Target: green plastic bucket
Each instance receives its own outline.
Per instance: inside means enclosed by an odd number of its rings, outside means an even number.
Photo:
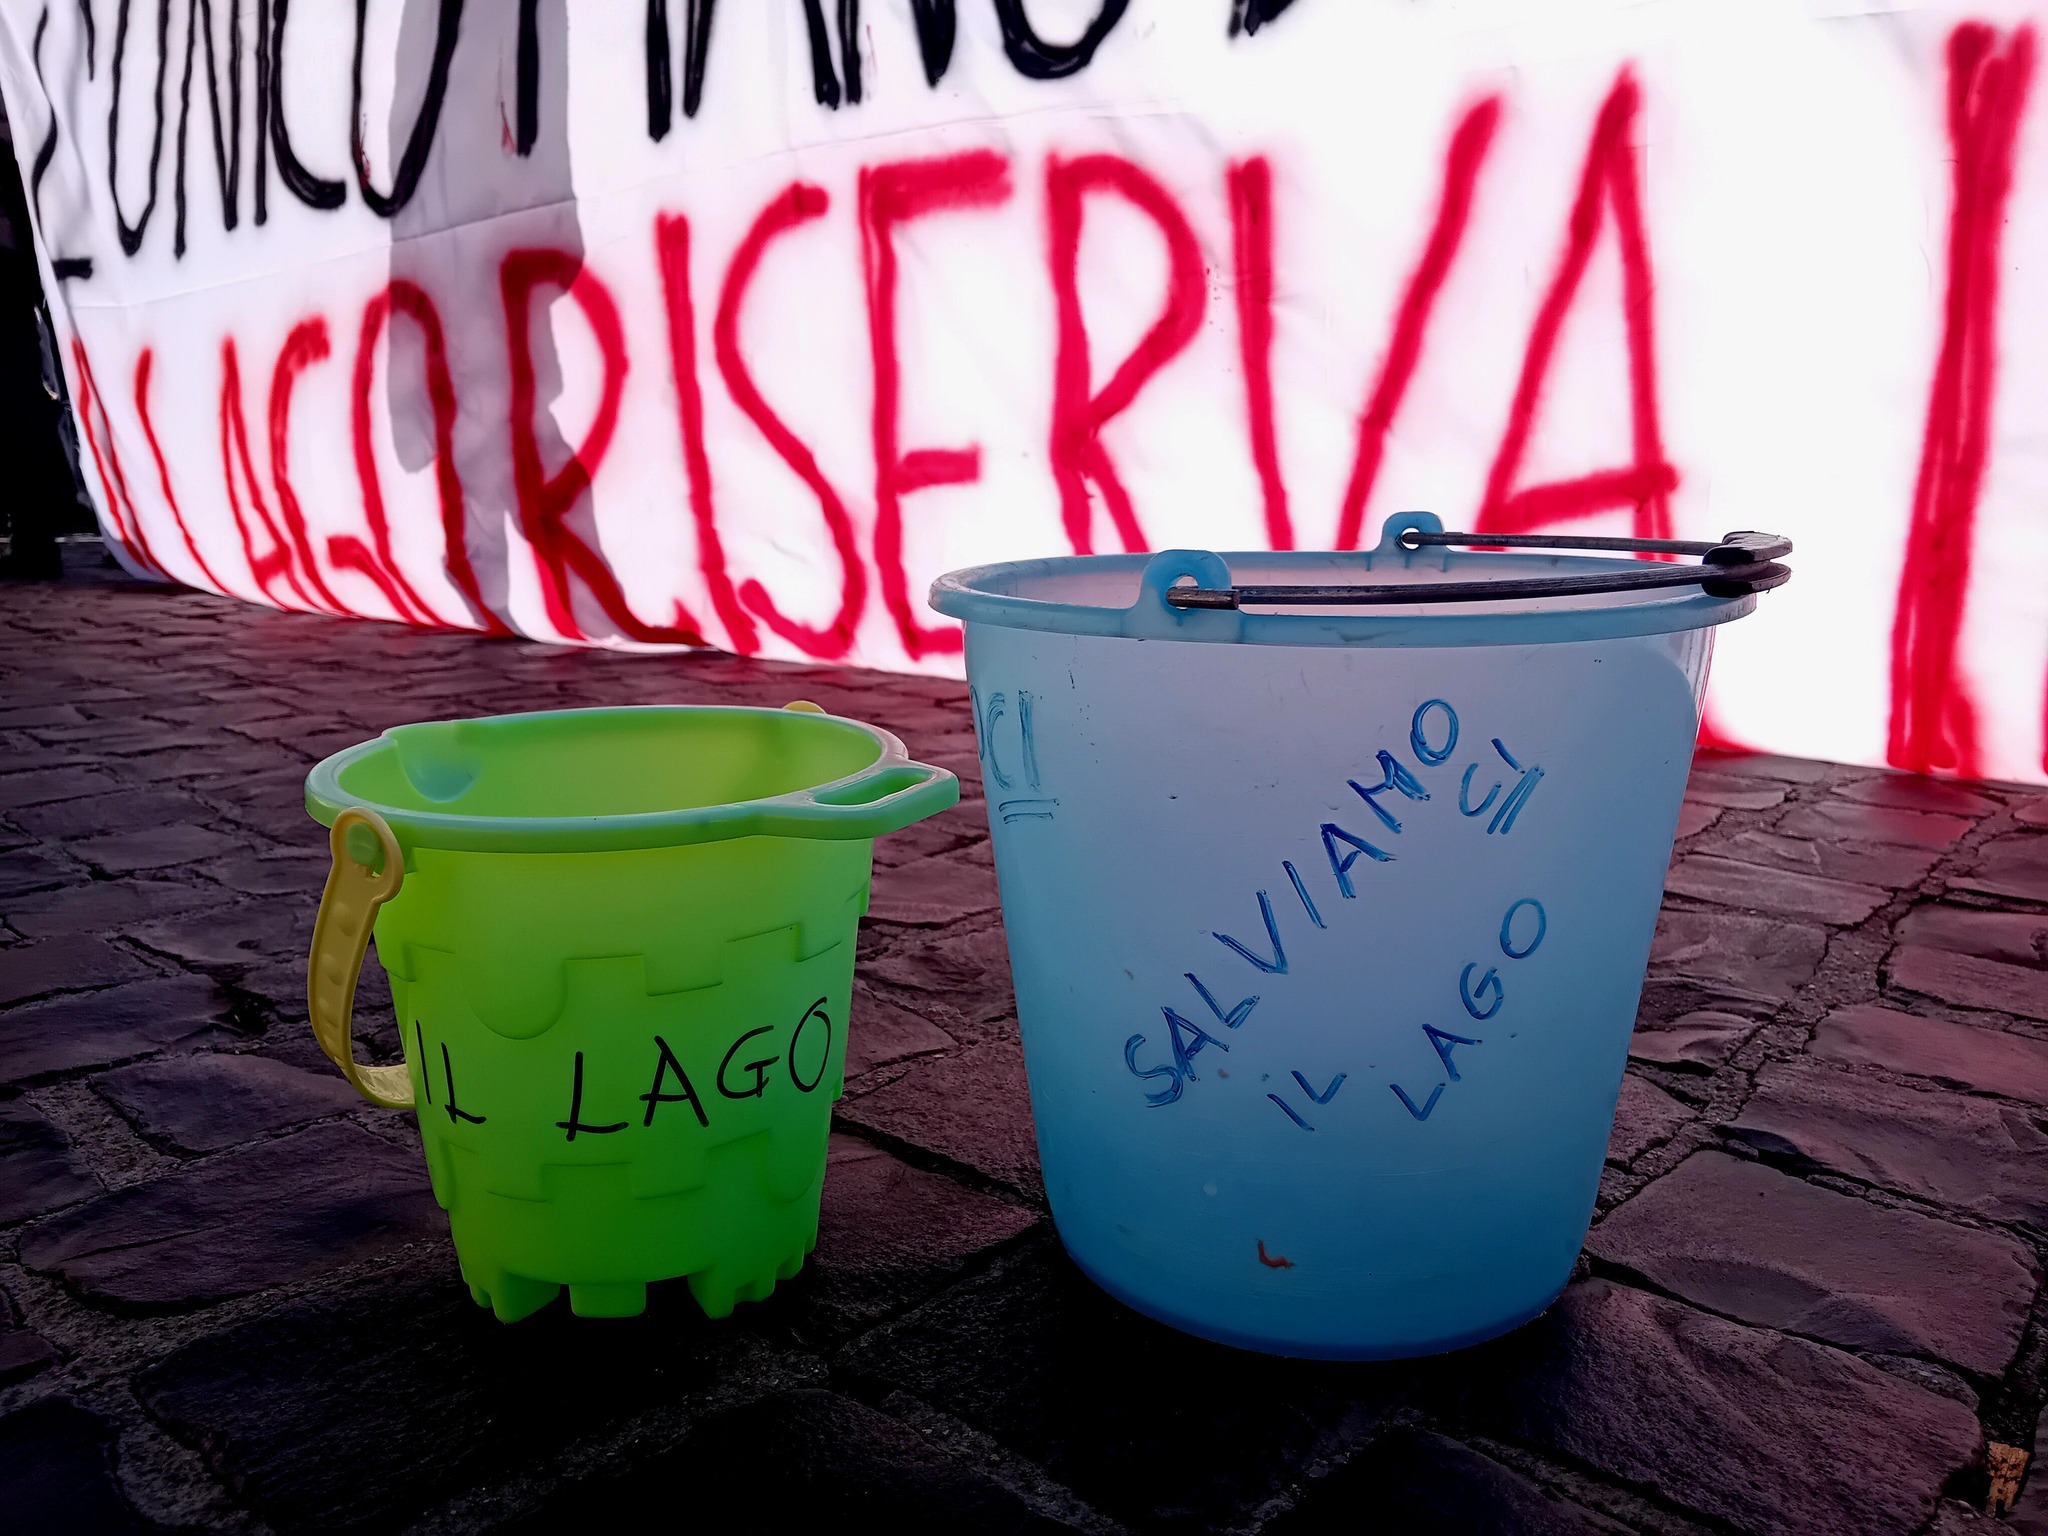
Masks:
[[[404,726],[321,762],[307,778],[307,809],[331,830],[334,858],[309,961],[309,1010],[322,1047],[373,1103],[416,1110],[432,1180],[474,1297],[508,1322],[531,1314],[567,1286],[576,1314],[620,1317],[644,1310],[648,1282],[685,1276],[702,1309],[717,1318],[795,1274],[815,1243],[831,1107],[840,1095],[857,926],[867,904],[873,840],[958,803],[954,775],[910,761],[893,735],[795,704],[787,710],[683,707],[556,712]],[[404,1040],[404,1066],[359,1066],[350,1045],[350,1009],[372,925]]]

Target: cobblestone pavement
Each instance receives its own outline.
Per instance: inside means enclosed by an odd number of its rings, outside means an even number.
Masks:
[[[2048,1384],[2048,795],[1778,759],[1704,759],[1694,776],[1594,1229],[1577,1280],[1548,1316],[1498,1343],[1436,1362],[1367,1368],[1272,1361],[1181,1338],[1100,1297],[1063,1259],[1043,1207],[964,689],[951,684],[706,657],[615,657],[298,616],[104,579],[0,592],[0,1527],[12,1531],[552,1531],[652,1513],[737,1534],[859,1515],[888,1532],[1842,1532],[1987,1531],[1985,1442],[2032,1448]],[[770,1301],[711,1325],[676,1285],[633,1322],[579,1322],[558,1307],[511,1329],[475,1308],[460,1282],[409,1119],[362,1105],[319,1056],[304,1020],[302,966],[326,862],[300,786],[315,759],[404,720],[594,702],[783,702],[798,696],[887,725],[970,786],[962,808],[881,846],[817,1257]],[[2028,1486],[2006,1529],[2048,1533],[2048,1474]],[[363,1014],[388,1020],[388,995],[366,976]]]

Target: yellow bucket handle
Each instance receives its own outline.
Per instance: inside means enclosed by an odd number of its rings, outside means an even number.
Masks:
[[[381,1108],[408,1109],[415,1106],[414,1095],[405,1065],[360,1065],[354,1060],[352,1045],[353,1005],[377,910],[399,892],[403,879],[403,853],[388,823],[373,811],[353,806],[340,812],[331,828],[330,845],[333,862],[316,921],[308,969],[308,1014],[318,1043],[358,1092]]]

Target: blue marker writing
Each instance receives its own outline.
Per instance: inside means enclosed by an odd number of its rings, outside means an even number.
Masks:
[[[1540,947],[1547,933],[1547,916],[1541,903],[1533,898],[1525,898],[1514,903],[1503,918],[1500,936],[1500,948],[1509,958],[1517,960],[1526,959]],[[1534,935],[1524,947],[1516,948],[1513,939],[1513,930],[1517,915],[1526,909],[1533,910],[1536,924]]]
[[[1332,823],[1325,823],[1321,828],[1322,841],[1342,896],[1347,899],[1355,899],[1356,893],[1349,871],[1361,855],[1380,863],[1394,862],[1394,856]],[[1340,840],[1354,850],[1340,858],[1336,845]]]
[[[1381,750],[1376,755],[1382,771],[1382,782],[1369,790],[1354,779],[1348,784],[1367,804],[1392,833],[1401,833],[1401,823],[1379,803],[1378,796],[1393,790],[1412,801],[1425,802],[1431,798],[1427,790],[1389,751]]]
[[[1288,963],[1282,946],[1268,893],[1262,890],[1256,894],[1272,952],[1271,960],[1258,956],[1237,939],[1218,932],[1211,935],[1262,972],[1279,975],[1288,973]]]
[[[1443,765],[1454,754],[1459,737],[1459,719],[1453,707],[1444,700],[1434,699],[1424,703],[1416,710],[1411,723],[1410,744],[1414,754],[1424,765],[1434,767]],[[1440,749],[1429,746],[1427,724],[1431,710],[1441,710],[1445,722],[1446,738]]]

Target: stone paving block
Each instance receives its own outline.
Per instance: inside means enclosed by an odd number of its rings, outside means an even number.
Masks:
[[[1900,890],[1919,885],[1939,861],[1944,850],[1921,850],[1891,845],[1857,845],[1826,839],[1816,841],[1747,830],[1714,843],[1714,853],[1738,862],[1821,876],[1833,880]]]
[[[1816,804],[1797,806],[1777,822],[1777,830],[1786,835],[1824,840],[1840,839],[1852,842],[1885,843],[1944,851],[1973,828],[1974,822],[1969,818],[1862,804],[1850,801],[1832,800]]]
[[[204,874],[235,891],[250,895],[300,897],[317,903],[331,865],[324,829],[307,819],[307,838],[303,849],[271,854],[244,852],[206,862]]]
[[[147,829],[114,833],[68,843],[69,852],[107,873],[115,875],[168,868],[203,862],[239,851],[238,840],[225,833],[185,822]]]
[[[403,1059],[388,977],[381,964],[367,963],[357,993],[355,1035],[358,1059],[366,1063],[396,1062]],[[287,1043],[308,1045],[317,1053],[319,1048],[306,1019],[306,993],[303,961],[276,968],[277,990],[256,992],[284,1025],[267,1033],[264,1053],[291,1060],[279,1047]],[[323,1054],[312,1054],[293,1062],[323,1073],[333,1068]],[[252,973],[237,984],[238,989],[252,989],[252,978],[263,973]]]
[[[1685,788],[1685,800],[1712,807],[1748,811],[1760,811],[1774,808],[1784,802],[1788,792],[1783,786],[1756,779],[1727,778],[1708,772],[1694,771]]]
[[[73,704],[61,702],[26,704],[21,707],[0,709],[0,730],[22,730],[39,727],[86,724],[89,718]]]
[[[74,672],[65,676],[55,676],[39,681],[19,676],[11,682],[9,696],[25,707],[36,704],[66,703],[79,708],[82,716],[98,719],[107,714],[111,706],[122,706],[113,713],[123,714],[139,706],[141,695],[131,690],[93,680]]]
[[[251,720],[226,722],[224,729],[254,741],[273,742],[296,748],[309,739],[345,731],[352,741],[360,741],[376,734],[354,724],[339,720],[331,713],[310,719],[302,713]]]
[[[1034,1512],[1013,1492],[927,1443],[902,1423],[837,1393],[801,1388],[712,1414],[671,1451],[644,1459],[621,1477],[567,1487],[528,1517],[498,1528],[492,1536],[547,1536],[569,1530],[634,1529],[650,1510],[675,1507],[677,1489],[719,1489],[714,1526],[721,1536],[766,1536],[770,1533],[874,1532],[897,1536],[1049,1536],[1077,1528]]]
[[[358,727],[348,727],[305,733],[279,744],[301,758],[307,767],[374,737],[378,732]]]
[[[1631,1536],[1625,1527],[1563,1499],[1481,1453],[1423,1428],[1397,1428],[1388,1432],[1313,1489],[1298,1507],[1261,1527],[1261,1536],[1353,1536],[1379,1532],[1434,1536]]]
[[[987,836],[986,824],[970,825],[966,819],[970,814],[979,819],[979,813],[956,808],[875,841],[874,856],[877,869],[890,868],[934,855],[949,853],[972,841]]]
[[[73,935],[32,942],[12,947],[0,959],[0,1008],[28,999],[60,992],[72,992],[152,976],[151,968],[130,953],[95,935]],[[0,1074],[6,1073],[5,1065],[0,1063]]]
[[[25,1325],[17,1307],[4,1292],[0,1292],[0,1387],[5,1387],[34,1376],[62,1358],[58,1349]]]
[[[205,1035],[224,1015],[228,1004],[211,982],[188,976],[145,981],[94,992],[67,995],[0,1011],[0,1084],[24,1082],[50,1073],[117,1063]]]
[[[999,926],[971,932],[918,937],[895,945],[887,953],[864,965],[869,978],[916,992],[940,996],[969,1019],[984,1023],[1015,1012],[1006,940]]]
[[[45,1339],[25,1327],[0,1326],[0,1388],[31,1379],[62,1359],[61,1353]]]
[[[82,742],[96,743],[108,733],[121,730],[129,721],[139,718],[132,703],[121,707],[110,705],[88,709],[74,709],[72,718],[33,724],[9,724],[0,727],[11,739],[30,742],[53,749],[73,747]]]
[[[0,1103],[0,1227],[98,1195],[102,1187],[65,1133],[32,1107],[21,1102]]]
[[[953,1049],[955,1042],[938,1023],[894,999],[880,995],[857,979],[854,987],[852,1013],[847,1039],[845,1073],[849,1081],[885,1065]]]
[[[1595,1279],[1573,1286],[1545,1317],[1501,1341],[1444,1361],[1433,1393],[1455,1417],[1495,1436],[1529,1443],[1755,1536],[1904,1536],[1928,1522],[1943,1482],[1978,1456],[1981,1432],[1973,1414],[1961,1405],[1825,1346],[1718,1318],[1674,1302]]]
[[[33,847],[17,847],[0,854],[0,899],[13,898],[25,893],[49,890],[77,878],[73,867]]]
[[[97,754],[69,744],[52,744],[24,732],[0,732],[0,761],[8,775],[65,768],[89,768],[101,766],[96,760]],[[100,727],[86,727],[88,739],[96,736]]]
[[[1686,1070],[1709,1071],[1723,1064],[1756,1030],[1757,1022],[1735,1014],[1703,1009],[1679,1017],[1657,1028],[1638,1028],[1631,1037],[1630,1058]]]
[[[202,801],[190,795],[172,790],[149,789],[94,796],[21,809],[10,813],[12,821],[37,837],[66,842],[118,831],[135,831],[214,820],[216,813]]]
[[[1987,1378],[2003,1374],[2018,1348],[2038,1279],[2028,1249],[2003,1234],[1962,1227],[1913,1212],[1880,1207],[1717,1152],[1699,1152],[1607,1215],[1590,1236],[1587,1248],[1595,1257],[1640,1275],[1661,1291],[1746,1323],[1797,1333],[1854,1350],[1931,1357]]]
[[[1608,1160],[1625,1165],[1650,1148],[1667,1140],[1694,1116],[1689,1108],[1657,1086],[1633,1074],[1626,1074],[1622,1080],[1615,1121],[1607,1151]]]
[[[132,730],[110,737],[95,729],[79,747],[91,747],[94,762],[118,778],[122,792],[150,790],[177,783],[195,789],[205,777],[238,765],[238,760],[222,759],[215,741],[196,732],[174,737],[157,723],[139,721]]]
[[[1048,1243],[961,1284],[907,1317],[864,1335],[839,1356],[844,1377],[880,1393],[895,1388],[953,1415],[1035,1462],[1103,1513],[1150,1532],[1198,1532],[1233,1527],[1312,1457],[1335,1455],[1361,1441],[1401,1399],[1407,1376],[1405,1368],[1295,1362],[1233,1350],[1173,1332],[1119,1306],[1091,1285]]]
[[[255,796],[243,782],[202,778],[193,781],[206,798],[219,803],[227,820],[254,831],[260,842],[307,852],[322,852],[328,845],[328,830],[306,814],[303,794],[291,785],[298,774],[265,771],[261,778],[270,793]]]
[[[132,786],[149,787],[173,778],[214,773],[250,760],[245,745],[209,732],[194,730],[168,730],[149,722],[125,731],[110,733],[95,731],[89,740],[103,764]]]
[[[1888,890],[1840,882],[1816,875],[1763,867],[1697,853],[1679,860],[1667,874],[1666,891],[1717,904],[1808,919],[1835,926],[1854,926],[1868,918],[1891,898]]]
[[[337,1071],[314,1073],[264,1056],[205,1053],[143,1062],[105,1074],[93,1081],[94,1088],[147,1137],[181,1152],[198,1154],[223,1149],[271,1132],[356,1109],[363,1101]]]
[[[66,1533],[89,1536],[142,1536],[167,1529],[138,1515],[123,1494],[113,1468],[116,1431],[112,1425],[68,1399],[47,1399],[0,1419],[0,1506],[7,1528],[24,1536]]]
[[[245,693],[236,697],[218,698],[199,706],[177,704],[169,701],[151,701],[149,715],[177,726],[197,728],[218,733],[237,724],[255,720],[287,718],[297,713],[298,706],[283,696],[271,696],[258,693]]]
[[[1815,783],[1824,780],[1834,769],[1834,765],[1821,761],[1777,756],[1761,753],[1709,751],[1699,751],[1695,758],[1695,770],[1730,776],[1774,779],[1790,783]]]
[[[0,914],[11,928],[29,938],[124,933],[146,919],[179,914],[195,908],[220,905],[229,899],[229,893],[209,885],[137,879],[117,881],[88,881],[0,900]]]
[[[289,960],[303,961],[310,948],[318,897],[302,906],[289,901],[269,901],[203,909],[136,925],[132,931],[137,942],[194,967],[239,969]]]
[[[1866,804],[1979,818],[2003,808],[1999,800],[1967,785],[1906,773],[1883,773],[1837,786],[1833,792],[1836,797]]]
[[[72,1291],[95,1305],[154,1311],[185,1309],[312,1277],[425,1240],[446,1238],[446,1219],[429,1194],[424,1159],[416,1150],[394,1146],[349,1124],[321,1125],[224,1154],[106,1195],[28,1228],[20,1244],[21,1263],[35,1272],[59,1276]]]
[[[943,927],[966,917],[996,910],[1000,901],[993,871],[952,854],[940,854],[893,868],[876,868],[867,920],[888,924],[923,927]]]
[[[1695,836],[1705,831],[1717,822],[1722,812],[1718,808],[1702,805],[1687,801],[1682,805],[1675,835],[1679,841]]]
[[[573,1318],[559,1305],[508,1328],[472,1302],[445,1247],[432,1264],[435,1274],[386,1277],[304,1300],[187,1345],[138,1375],[136,1392],[146,1410],[174,1436],[198,1448],[218,1475],[279,1532],[389,1532],[464,1489],[525,1473],[587,1436],[656,1404],[673,1411],[718,1385],[743,1393],[760,1351],[743,1331],[709,1324],[681,1287],[657,1291],[645,1316],[599,1322]]]
[[[87,766],[65,766],[0,774],[0,810],[12,811],[22,808],[86,796],[112,793],[121,787],[119,780],[100,768]]]
[[[1908,943],[1897,946],[1885,960],[1885,978],[1891,987],[1962,1007],[1985,1009],[2048,1021],[2048,970],[2015,965]]]
[[[265,1045],[266,1054],[278,1054],[272,1047],[313,1043],[307,1019],[306,960],[294,959],[249,970],[233,981],[235,992],[254,999],[285,1026],[268,1032]],[[369,1064],[399,1059],[394,1007],[386,971],[376,960],[374,946],[363,968],[356,996],[354,1032],[359,1058]]]
[[[2048,1043],[1995,1029],[1906,1014],[1874,1005],[1857,1005],[1831,1013],[1817,1028],[1811,1050],[1813,1057],[1853,1065],[1875,1066],[1903,1074],[1930,1078],[1948,1085],[2048,1106]]]
[[[2010,1536],[2009,1528],[2004,1521],[1974,1507],[1959,1502],[1950,1495],[1940,1502],[1933,1522],[1927,1529],[1927,1536]],[[1965,1479],[1965,1484],[1973,1479]]]
[[[2011,911],[1995,911],[1943,904],[1925,904],[1908,912],[1895,929],[1896,936],[1904,942],[2021,965],[2048,968],[2048,914]]]
[[[1977,849],[1975,858],[1965,871],[1949,881],[1951,889],[2048,904],[2048,837],[2030,833],[2016,833],[1990,838]]]
[[[1033,1198],[1042,1198],[1042,1186],[1021,1047],[1011,1042],[995,1041],[921,1062],[888,1086],[842,1101],[838,1111],[841,1119],[966,1165]]]
[[[1804,1063],[1767,1065],[1758,1075],[1756,1091],[1731,1128],[1732,1135],[1767,1155],[1796,1157],[1833,1172],[1992,1220],[2021,1222],[2048,1231],[2048,1133],[2026,1109],[1957,1093],[1917,1090]]]
[[[966,741],[968,751],[973,749],[970,733],[973,727],[972,707],[965,686],[956,683],[944,698],[920,701],[908,690],[889,703],[888,726],[910,746],[914,755],[938,750],[939,742],[948,738]]]
[[[1664,911],[1659,920],[1650,962],[1651,974],[1679,976],[1710,983],[1739,995],[1768,1000],[1784,1000],[1812,977],[1825,952],[1827,940],[1824,930],[1781,920],[1718,912]]]
[[[834,1133],[830,1141],[818,1246],[797,1279],[779,1288],[761,1315],[785,1320],[806,1339],[836,1342],[939,1291],[987,1253],[1030,1229],[1040,1219],[1035,1211],[964,1186],[947,1176],[911,1166],[856,1136]]]

